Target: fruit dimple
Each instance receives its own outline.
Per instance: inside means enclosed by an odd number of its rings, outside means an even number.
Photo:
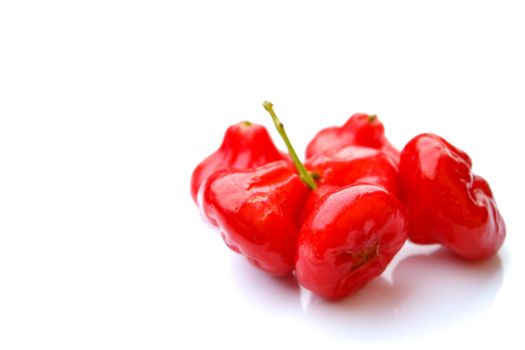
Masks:
[[[379,255],[379,242],[375,242],[367,246],[363,249],[355,251],[343,251],[339,253],[336,257],[334,262],[337,267],[343,264],[351,263],[350,271],[352,272],[356,270],[370,261]]]

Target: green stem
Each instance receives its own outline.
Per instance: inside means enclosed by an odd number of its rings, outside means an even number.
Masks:
[[[304,165],[300,160],[291,143],[285,131],[284,126],[280,121],[276,115],[273,109],[273,103],[266,101],[263,104],[263,106],[270,115],[278,132],[285,143],[289,153],[296,168],[299,174],[300,179],[312,190],[315,190],[317,187],[314,178],[310,172],[306,169]]]

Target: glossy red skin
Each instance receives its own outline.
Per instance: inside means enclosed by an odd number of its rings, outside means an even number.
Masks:
[[[193,199],[197,204],[197,195],[201,185],[209,175],[218,170],[232,168],[244,170],[253,168],[283,159],[289,159],[287,155],[279,151],[275,146],[268,132],[264,126],[247,122],[240,122],[229,127],[225,133],[222,143],[218,150],[213,153],[200,163],[193,171],[191,181],[191,192]]]
[[[489,185],[482,177],[474,175],[471,170],[472,162],[468,155],[439,136],[432,134],[422,134],[417,136],[406,145],[401,154],[400,173],[403,197],[409,213],[409,237],[413,242],[422,244],[441,243],[465,259],[474,260],[486,259],[496,254],[504,240],[506,232],[505,224],[494,199]]]
[[[307,187],[299,178],[290,164],[285,161],[279,161],[250,170],[240,171],[232,169],[219,171],[210,176],[203,191],[204,201],[204,208],[210,217],[216,221],[226,244],[234,251],[243,255],[255,266],[273,275],[282,276],[289,274],[293,271],[296,242],[300,226],[299,215],[309,191]]]
[[[407,239],[407,223],[406,210],[397,198],[381,186],[361,184],[339,188],[327,194],[321,204],[308,216],[301,229],[297,244],[296,267],[296,277],[301,285],[322,297],[329,299],[341,298],[357,291],[374,278],[380,275]]]
[[[356,183],[367,183],[381,185],[397,197],[400,192],[400,188],[398,176],[399,170],[398,164],[389,156],[379,150],[371,148],[358,146],[347,146],[340,149],[335,149],[329,150],[324,153],[309,159],[304,163],[307,169],[318,174],[319,178],[318,185],[328,185],[343,186]]]
[[[378,185],[382,186],[398,198],[400,193],[399,172],[399,168],[396,162],[389,156],[380,150],[366,147],[356,146],[347,146],[340,149],[332,149],[309,159],[305,163],[306,168],[319,176],[318,187],[316,190],[311,192],[303,210],[303,218],[318,205],[322,200],[325,194],[336,188],[352,184],[365,183]]]
[[[339,149],[346,146],[353,145],[369,147],[381,150],[392,157],[397,162],[399,162],[399,156],[400,152],[387,140],[384,134],[384,126],[377,117],[361,113],[356,113],[350,117],[344,125],[339,127],[330,127],[323,129],[317,133],[315,137],[311,140],[306,149],[306,159],[310,158],[332,149]]]

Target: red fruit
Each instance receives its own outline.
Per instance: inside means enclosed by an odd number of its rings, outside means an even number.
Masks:
[[[279,151],[273,143],[265,127],[260,125],[247,122],[240,122],[240,123],[230,126],[225,133],[222,143],[218,150],[211,154],[194,169],[191,181],[191,193],[194,200],[197,204],[197,194],[201,185],[206,178],[214,172],[223,169],[234,168],[243,170],[253,168],[276,161],[285,159],[289,159],[287,155]]]
[[[361,288],[368,282],[382,273],[395,255],[400,250],[407,238],[407,226],[406,211],[398,199],[382,187],[374,185],[353,185],[338,189],[325,195],[320,205],[311,212],[302,226],[297,244],[296,275],[299,283],[316,294],[329,299],[340,298],[355,292]]]
[[[399,152],[386,138],[384,134],[384,126],[375,115],[370,115],[358,113],[351,116],[345,124],[340,127],[329,127],[322,130],[311,140],[306,149],[306,157],[307,159],[331,149],[339,149],[346,146],[353,145],[369,147],[381,150],[392,157],[397,163],[399,159]]]
[[[472,162],[468,155],[439,136],[432,134],[422,134],[417,136],[406,145],[401,154],[400,175],[402,186],[402,194],[409,213],[409,236],[412,241],[423,244],[440,243],[466,259],[476,260],[489,258],[496,253],[504,241],[506,229],[503,219],[498,209],[489,185],[484,179],[473,174],[471,170]]]
[[[376,149],[366,147],[354,146],[347,146],[340,149],[332,149],[309,159],[305,163],[306,168],[319,176],[318,185],[326,185],[343,186],[358,183],[365,183],[381,185],[397,197],[399,194],[399,180],[398,178],[399,168],[397,164],[391,157]]]
[[[300,225],[299,215],[309,190],[296,174],[288,162],[284,161],[278,161],[254,169],[242,171],[232,169],[219,171],[210,176],[205,186],[203,196],[204,209],[211,219],[216,221],[221,231],[224,241],[232,250],[245,256],[252,264],[273,275],[281,276],[291,273],[294,267],[294,257],[297,237]]]
[[[353,146],[347,146],[340,149],[335,149],[329,150],[306,161],[305,165],[308,170],[316,175],[318,187],[311,192],[303,209],[302,217],[305,218],[322,200],[325,194],[334,189],[348,185],[361,183],[362,184],[373,184],[382,186],[398,198],[400,192],[398,174],[398,165],[392,158],[381,151],[367,147]]]

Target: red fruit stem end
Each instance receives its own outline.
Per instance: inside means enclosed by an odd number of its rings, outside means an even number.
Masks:
[[[275,113],[273,109],[273,103],[266,101],[263,104],[264,109],[269,113],[279,134],[285,143],[289,154],[299,174],[300,179],[312,190],[315,190],[317,187],[313,175],[306,169],[304,165],[300,160],[291,143],[285,131],[284,126],[278,118]]]

